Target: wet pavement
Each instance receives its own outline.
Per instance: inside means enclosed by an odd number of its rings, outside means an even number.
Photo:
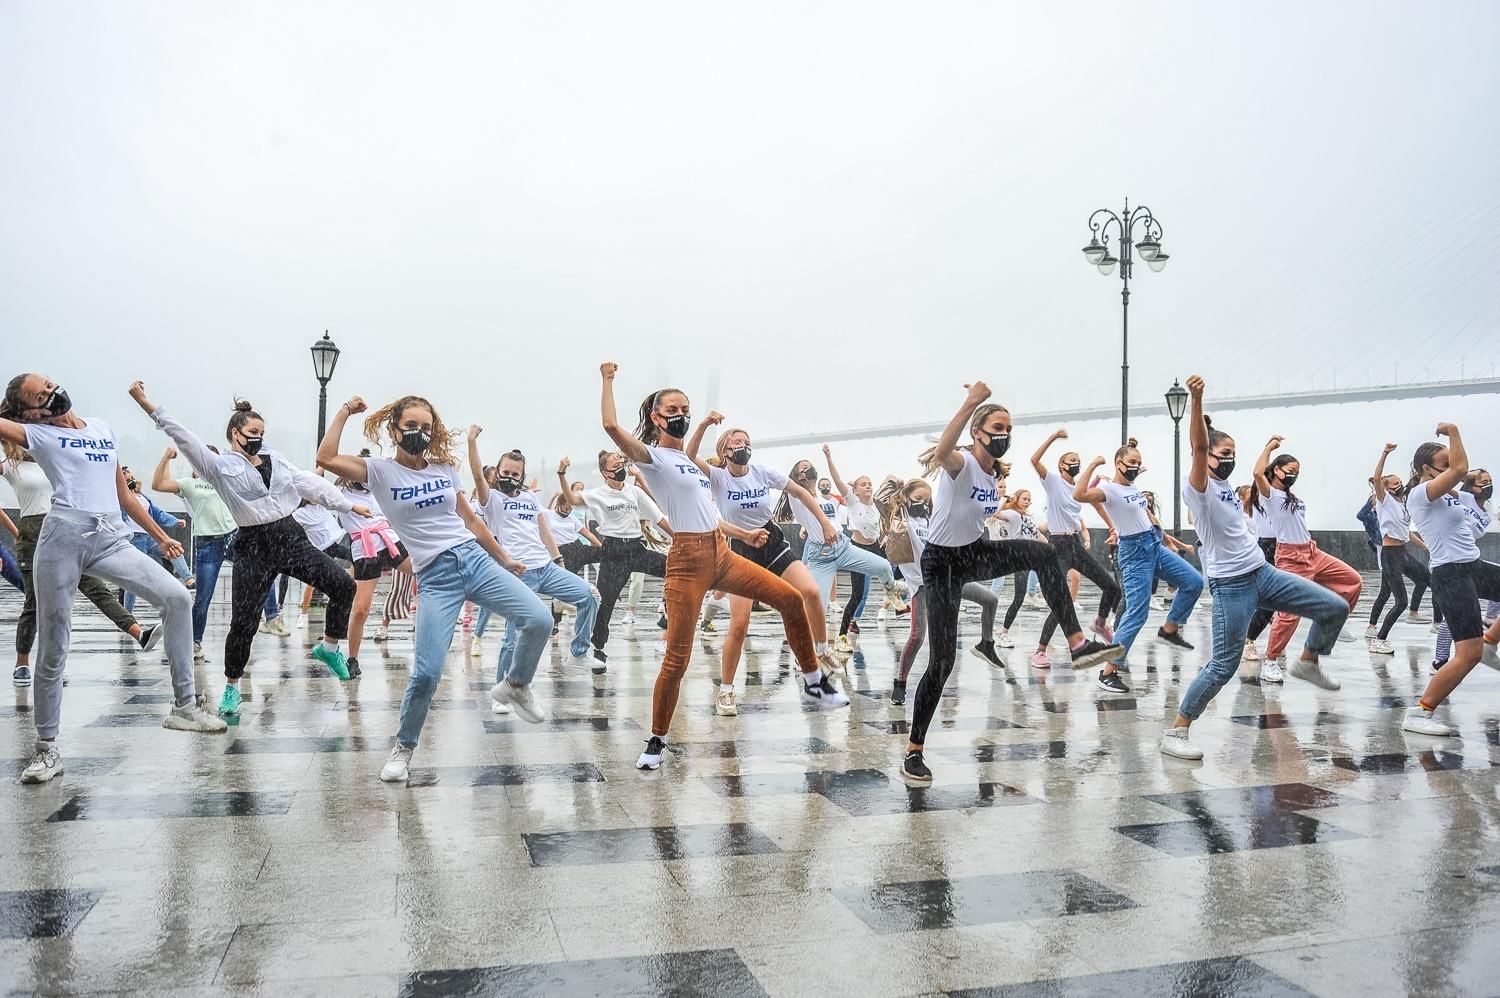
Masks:
[[[1450,711],[1462,737],[1440,741],[1401,733],[1400,714],[1424,687],[1433,639],[1426,625],[1400,623],[1394,659],[1342,642],[1327,663],[1342,691],[1232,681],[1193,730],[1206,759],[1195,763],[1161,757],[1157,738],[1205,655],[1152,642],[1157,610],[1133,656],[1129,697],[1105,695],[1055,647],[1051,673],[1026,664],[1042,615],[1024,611],[1004,671],[964,652],[928,738],[933,787],[910,789],[897,777],[908,714],[884,700],[906,621],[869,619],[846,683],[852,707],[823,713],[802,706],[775,616],[757,616],[739,683],[740,717],[712,714],[716,656],[696,653],[662,771],[636,772],[658,658],[655,629],[616,627],[607,677],[567,670],[555,641],[536,685],[554,720],[538,727],[490,713],[487,693],[502,635],[491,633],[483,660],[466,659],[467,635],[459,634],[406,787],[377,780],[396,727],[411,649],[409,624],[362,652],[363,679],[339,684],[306,658],[307,636],[257,638],[244,713],[226,738],[161,730],[171,687],[159,652],[142,655],[80,604],[63,710],[64,777],[38,788],[15,782],[33,738],[29,692],[8,689],[0,706],[0,955],[0,992],[213,995],[1203,995],[1500,994],[1500,673],[1481,665],[1458,691]],[[227,604],[214,606],[202,679],[216,701]],[[8,589],[0,598],[0,634],[10,635],[20,605]],[[1210,645],[1206,603],[1185,631],[1201,650]],[[967,616],[960,642],[974,642],[978,618]]]

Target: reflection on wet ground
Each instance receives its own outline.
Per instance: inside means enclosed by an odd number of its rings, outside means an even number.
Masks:
[[[1448,710],[1462,737],[1441,741],[1402,734],[1399,713],[1423,688],[1432,638],[1425,625],[1397,624],[1394,660],[1342,643],[1328,663],[1343,690],[1232,681],[1192,731],[1202,762],[1162,758],[1156,742],[1205,656],[1142,640],[1133,654],[1130,696],[1110,697],[1056,659],[1051,674],[1026,664],[1042,616],[1023,612],[1005,670],[963,653],[928,734],[932,787],[908,788],[897,775],[911,716],[886,698],[907,622],[868,620],[846,679],[850,709],[823,713],[802,705],[775,617],[756,615],[740,678],[739,717],[713,714],[716,634],[697,645],[662,771],[636,771],[658,662],[655,630],[616,628],[607,676],[567,669],[555,642],[535,684],[553,719],[540,726],[491,712],[488,694],[500,641],[493,634],[482,659],[465,658],[470,635],[459,633],[406,786],[386,786],[376,778],[394,735],[411,652],[409,627],[361,651],[364,678],[340,684],[306,662],[306,637],[257,639],[242,716],[226,737],[194,737],[160,729],[171,689],[160,654],[135,654],[92,611],[80,609],[63,710],[64,777],[41,788],[15,783],[33,739],[29,690],[7,693],[0,720],[0,992],[214,995],[1044,995],[1494,994],[1500,968],[1500,673],[1476,669]],[[206,646],[217,659],[228,609],[215,605]],[[1185,629],[1199,649],[1211,647],[1206,606]],[[0,594],[0,631],[14,627],[18,601]],[[221,684],[211,660],[199,680],[216,700]],[[960,630],[965,647],[978,633],[972,615]]]

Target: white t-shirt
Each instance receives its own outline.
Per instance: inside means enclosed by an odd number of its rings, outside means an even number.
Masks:
[[[1114,525],[1119,537],[1131,536],[1152,531],[1154,526],[1149,517],[1147,500],[1140,490],[1132,484],[1123,485],[1107,479],[1098,481],[1098,488],[1105,494],[1104,507]]]
[[[1403,503],[1388,492],[1376,505],[1376,509],[1380,532],[1384,538],[1388,538],[1405,543],[1409,540],[1410,530],[1410,514]]]
[[[84,418],[85,428],[76,429],[48,424],[26,423],[27,449],[44,471],[53,491],[52,505],[90,513],[109,514],[120,509],[116,478],[117,470],[116,440],[108,425],[99,418]]]
[[[633,539],[642,537],[641,520],[656,524],[663,516],[652,498],[633,483],[624,483],[620,489],[602,486],[586,490],[583,495],[589,513],[599,524],[598,534],[602,537]]]
[[[43,468],[34,461],[9,462],[0,457],[3,467],[3,476],[16,493],[18,504],[18,514],[21,518],[47,515],[52,503],[52,487]]]
[[[1000,539],[1040,540],[1040,533],[1034,519],[1016,509],[1002,509],[997,515],[1000,528]]]
[[[1442,565],[1472,562],[1480,558],[1475,529],[1477,524],[1458,495],[1446,492],[1435,499],[1428,499],[1426,482],[1420,482],[1408,493],[1406,505],[1413,523],[1428,547],[1431,567],[1435,569]]]
[[[801,501],[793,501],[789,503],[794,520],[804,529],[808,543],[823,545],[822,527],[817,517]],[[832,497],[813,494],[814,503],[826,519],[836,527],[836,521],[839,505]]]
[[[900,564],[902,579],[907,582],[910,594],[914,596],[916,592],[923,584],[920,566],[922,554],[930,539],[930,520],[926,518],[909,518],[907,520],[907,529],[913,552],[914,562]]]
[[[761,529],[772,519],[773,493],[787,488],[788,480],[784,474],[765,465],[750,463],[743,476],[735,477],[726,468],[712,467],[710,478],[714,501],[723,520],[737,527],[749,530]]]
[[[1311,537],[1306,525],[1306,504],[1298,498],[1288,507],[1286,493],[1272,486],[1268,497],[1262,497],[1262,503],[1278,543],[1301,544],[1311,543]]]
[[[1276,540],[1276,531],[1265,508],[1266,500],[1262,496],[1259,507],[1252,505],[1250,513],[1250,518],[1256,530],[1257,538],[1262,539]]]
[[[1189,477],[1184,477],[1181,488],[1184,504],[1192,514],[1206,575],[1214,579],[1233,578],[1256,570],[1265,564],[1265,558],[1255,535],[1252,522],[1244,514],[1243,506],[1233,487],[1209,474],[1204,493],[1194,490]]]
[[[388,522],[398,531],[411,557],[414,571],[419,573],[444,552],[475,539],[456,508],[459,474],[456,466],[431,464],[420,470],[405,468],[392,459],[369,457],[364,459],[371,493]]]
[[[1051,471],[1042,480],[1043,489],[1046,495],[1048,508],[1047,517],[1049,532],[1054,534],[1079,533],[1081,525],[1080,516],[1082,505],[1073,496],[1074,486],[1065,481],[1060,472]]]
[[[845,510],[850,531],[872,541],[878,541],[880,534],[880,516],[877,507],[873,503],[861,503],[852,488],[845,493]]]
[[[539,519],[541,508],[533,493],[523,489],[513,496],[507,496],[498,490],[491,490],[487,502],[483,508],[483,518],[510,556],[523,564],[527,570],[538,569],[551,561],[551,556],[546,549],[539,532]]]
[[[303,528],[313,546],[321,551],[337,543],[343,535],[343,527],[331,512],[320,505],[310,504],[296,509],[291,516]]]
[[[551,507],[543,510],[545,523],[551,531],[556,544],[560,546],[575,542],[579,539],[581,525],[578,519],[571,515],[558,515]]]
[[[1457,494],[1460,501],[1469,515],[1474,528],[1474,534],[1476,541],[1488,530],[1492,522],[1490,514],[1480,506],[1472,493],[1460,490]]]
[[[961,547],[979,539],[985,534],[985,520],[1000,509],[995,477],[983,470],[970,450],[960,450],[964,465],[956,477],[950,475],[946,469],[939,468],[928,542],[943,547]]]
[[[648,482],[674,532],[706,533],[718,530],[719,516],[713,502],[710,480],[683,451],[652,446],[647,448],[651,461],[637,466]]]
[[[339,523],[342,529],[351,536],[351,555],[356,559],[365,559],[377,556],[387,548],[379,538],[370,537],[368,545],[364,541],[355,539],[356,534],[385,523],[382,534],[387,534],[395,540],[400,541],[399,533],[381,516],[367,517],[349,511],[338,514]],[[352,489],[342,489],[342,494],[353,505],[375,506],[375,501],[371,493]]]

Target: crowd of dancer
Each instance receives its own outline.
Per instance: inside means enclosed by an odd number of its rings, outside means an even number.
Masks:
[[[467,605],[480,610],[469,652],[479,655],[489,619],[503,620],[491,709],[537,724],[548,717],[531,684],[567,609],[574,617],[564,665],[606,675],[614,608],[629,585],[631,624],[643,575],[662,579],[661,652],[641,770],[659,769],[698,631],[717,610],[730,619],[719,653],[715,713],[736,715],[735,682],[754,608],[776,612],[800,674],[799,696],[821,710],[850,705],[841,685],[876,583],[888,609],[911,620],[891,681],[890,703],[905,706],[910,672],[925,645],[927,661],[914,692],[901,777],[915,786],[933,781],[924,754],[929,726],[956,662],[963,602],[979,606],[980,634],[969,653],[1000,670],[1022,602],[1039,596],[1047,612],[1029,667],[1050,669],[1052,640],[1060,630],[1073,668],[1092,670],[1103,695],[1129,694],[1130,658],[1163,583],[1172,595],[1154,640],[1192,652],[1182,630],[1206,588],[1213,603],[1211,656],[1185,690],[1160,751],[1185,760],[1203,757],[1189,729],[1233,675],[1279,684],[1287,676],[1333,691],[1341,684],[1324,666],[1361,594],[1360,573],[1319,548],[1308,529],[1306,504],[1294,491],[1302,465],[1272,436],[1237,489],[1237,441],[1205,415],[1203,379],[1188,378],[1190,467],[1178,486],[1195,528],[1196,546],[1162,531],[1152,495],[1135,484],[1145,465],[1136,441],[1088,461],[1071,449],[1047,460],[1067,430],[1053,431],[1030,456],[1046,503],[1042,521],[1028,489],[1008,490],[1012,416],[976,381],[913,477],[845,478],[825,445],[822,465],[801,459],[785,472],[755,461],[751,434],[712,411],[695,423],[687,394],[665,387],[641,401],[633,430],[620,422],[614,395],[616,364],[601,369],[599,487],[568,481],[569,461],[559,461],[556,492],[544,495],[518,447],[485,464],[477,424],[468,428],[465,476],[457,437],[426,398],[408,395],[373,411],[357,396],[338,408],[316,452],[317,473],[299,469],[266,444],[267,420],[236,399],[223,431],[225,449],[206,443],[135,383],[128,393],[169,440],[150,489],[179,496],[192,513],[193,567],[167,530],[185,524],[159,508],[118,456],[115,434],[103,420],[78,414],[68,393],[40,373],[11,378],[0,404],[3,473],[20,500],[20,524],[0,520],[17,538],[16,557],[3,559],[3,576],[26,595],[16,635],[15,685],[35,687],[36,747],[21,780],[44,783],[64,771],[57,741],[75,592],[82,593],[144,651],[163,643],[175,693],[164,728],[221,734],[251,694],[244,680],[256,635],[291,636],[280,617],[287,576],[305,583],[304,612],[314,589],[326,598],[322,632],[309,653],[340,681],[360,678],[358,655],[379,580],[391,579],[377,640],[415,604],[414,650],[395,743],[380,779],[403,783]],[[1445,422],[1412,454],[1408,479],[1385,470],[1395,443],[1381,449],[1360,518],[1379,557],[1382,581],[1365,634],[1371,654],[1392,655],[1391,630],[1401,618],[1426,624],[1419,607],[1430,591],[1436,640],[1429,684],[1401,721],[1405,731],[1443,738],[1456,732],[1436,712],[1500,634],[1500,567],[1479,557],[1494,479],[1471,463],[1458,428]],[[222,651],[224,683],[216,712],[193,675],[223,563],[233,562],[229,628]],[[341,450],[348,420],[361,415],[364,441],[395,456]],[[1081,577],[1099,588],[1097,614],[1084,626],[1074,608]],[[827,616],[840,572],[850,581],[833,641]],[[131,615],[136,596],[158,608],[160,623],[144,626]],[[1286,653],[1301,618],[1312,624],[1292,663]],[[1092,510],[1108,539],[1096,544],[1084,509]],[[169,473],[178,454],[191,466],[187,478]],[[1013,587],[1002,619],[1005,580]]]

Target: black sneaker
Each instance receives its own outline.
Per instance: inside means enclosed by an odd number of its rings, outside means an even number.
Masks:
[[[666,614],[661,614],[658,619],[657,626],[659,630],[666,630],[668,625]]]
[[[346,659],[345,663],[350,678],[359,678],[362,674],[357,657],[351,656]]]
[[[646,748],[636,762],[637,769],[654,771],[660,768],[665,748],[665,740],[653,734],[647,741]]]
[[[923,761],[923,754],[921,750],[908,751],[902,764],[901,777],[908,784],[918,786],[927,786],[932,783],[933,775]]]
[[[146,651],[152,650],[160,643],[163,632],[160,624],[154,624],[142,629],[138,642],[140,647]]]
[[[1007,664],[997,653],[993,641],[980,641],[970,648],[971,654],[981,658],[997,668],[1004,668]]]
[[[1163,629],[1159,629],[1156,637],[1160,640],[1186,650],[1194,650],[1194,645],[1185,640],[1179,632],[1167,632]]]
[[[901,680],[894,680],[893,686],[890,696],[890,703],[896,705],[904,705],[906,701],[906,683]]]
[[[592,653],[596,663],[590,668],[593,675],[603,675],[606,671],[607,654],[601,649],[595,648]]]
[[[1132,691],[1126,685],[1118,672],[1114,673],[1105,673],[1101,671],[1097,681],[1097,687],[1106,692],[1116,694],[1128,694]]]
[[[1115,643],[1107,644],[1092,640],[1086,640],[1082,645],[1071,651],[1072,665],[1078,669],[1087,668],[1115,658],[1124,656],[1125,650],[1122,645]]]

